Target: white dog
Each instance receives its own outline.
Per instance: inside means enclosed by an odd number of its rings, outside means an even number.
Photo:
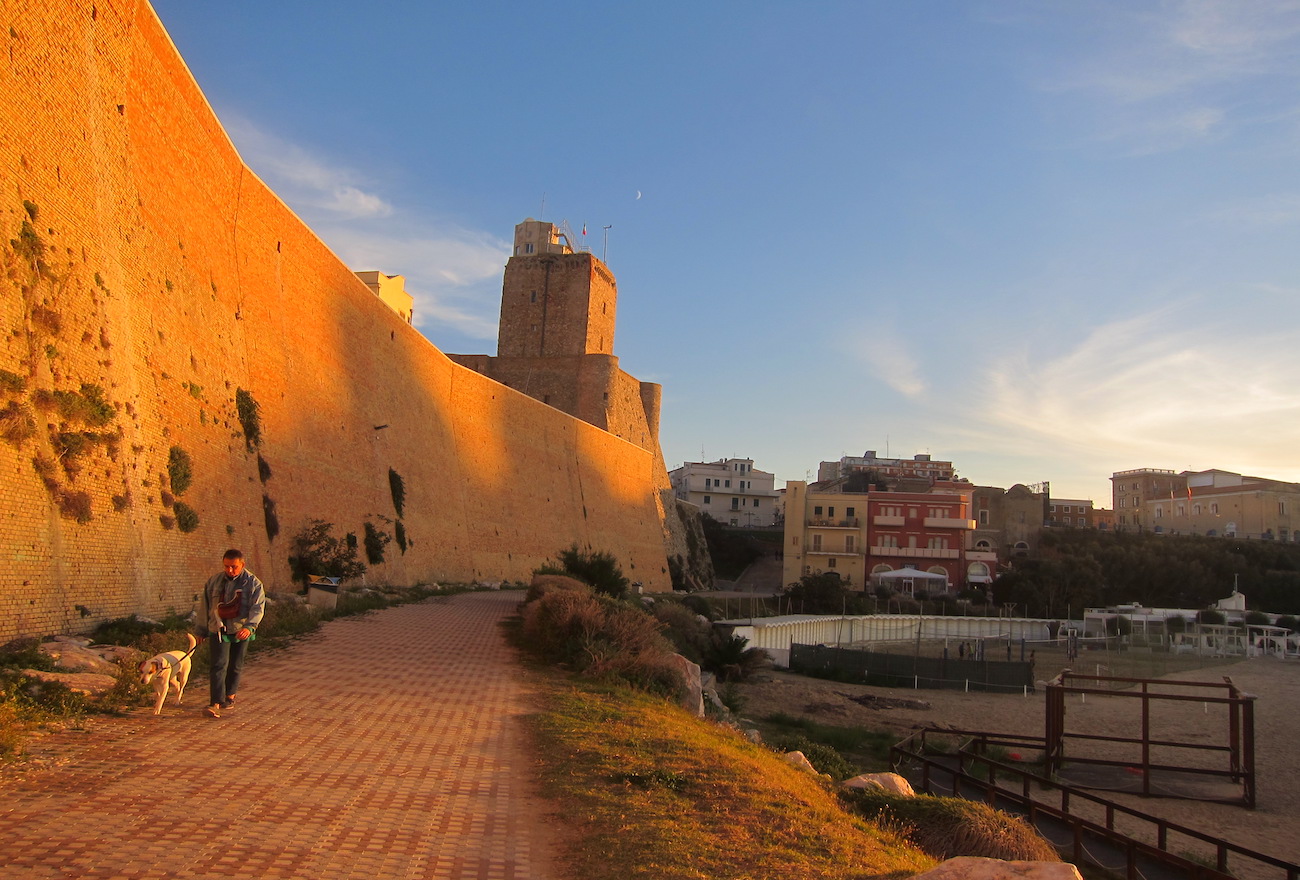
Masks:
[[[139,664],[140,680],[141,684],[152,684],[156,695],[154,715],[160,714],[169,688],[176,691],[176,704],[180,704],[191,671],[191,656],[197,647],[197,641],[193,634],[187,633],[188,651],[175,650],[161,653]]]

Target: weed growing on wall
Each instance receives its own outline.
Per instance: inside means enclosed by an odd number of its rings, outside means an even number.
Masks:
[[[365,521],[364,526],[365,537],[364,542],[365,550],[368,562],[373,565],[384,562],[385,549],[392,537],[369,521]]]
[[[404,515],[405,489],[403,480],[399,473],[390,467],[389,472],[389,484],[395,510],[400,520]]]
[[[184,533],[189,533],[195,531],[198,527],[200,521],[197,513],[191,508],[183,502],[176,501],[174,505],[173,510],[176,516],[176,524],[180,531]]]
[[[395,540],[399,547],[402,554],[406,553],[408,545],[406,530],[403,521],[399,519],[395,524]]]
[[[243,389],[236,389],[236,406],[238,419],[241,425],[248,451],[252,452],[261,443],[260,406],[251,393]]]
[[[175,495],[182,495],[190,486],[193,480],[192,465],[192,459],[184,449],[178,446],[172,446],[169,451],[168,472],[169,480],[172,491]]]
[[[276,502],[264,493],[263,498],[263,507],[265,527],[268,538],[271,542],[278,536],[280,529],[276,508]]]

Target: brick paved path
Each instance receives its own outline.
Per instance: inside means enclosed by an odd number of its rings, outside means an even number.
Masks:
[[[59,733],[44,740],[37,749],[61,760],[0,780],[0,878],[320,878],[526,878],[548,880],[557,876],[552,859],[555,828],[533,790],[534,774],[520,721],[530,697],[497,624],[512,613],[521,593],[473,593],[339,620],[288,650],[257,657],[246,666],[239,706],[216,720],[199,715],[208,695],[206,676],[195,676],[179,711],[170,701],[159,718],[146,708],[97,724],[93,734]]]

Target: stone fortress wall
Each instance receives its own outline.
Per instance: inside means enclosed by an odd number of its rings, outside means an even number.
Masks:
[[[250,568],[274,588],[290,587],[290,540],[314,518],[333,524],[335,537],[364,536],[366,527],[394,539],[366,576],[371,584],[527,578],[533,568],[572,542],[615,553],[628,576],[649,591],[671,589],[666,553],[662,461],[653,443],[628,442],[451,361],[375,297],[241,161],[153,11],[142,0],[32,0],[8,8],[0,60],[0,521],[0,639],[77,628],[131,613],[186,612],[228,545],[243,548]],[[391,489],[394,473],[406,490],[401,512]]]

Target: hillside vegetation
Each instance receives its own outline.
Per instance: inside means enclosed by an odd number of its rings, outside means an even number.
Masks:
[[[1252,609],[1291,614],[1300,613],[1300,545],[1258,540],[1249,541],[1217,537],[1157,535],[1150,533],[1112,533],[1081,529],[1044,530],[1038,558],[1014,560],[1013,569],[994,582],[994,596],[996,603],[1013,602],[1032,615],[1063,616],[1068,608],[1137,602],[1149,607],[1203,608],[1230,594],[1235,581]]]

